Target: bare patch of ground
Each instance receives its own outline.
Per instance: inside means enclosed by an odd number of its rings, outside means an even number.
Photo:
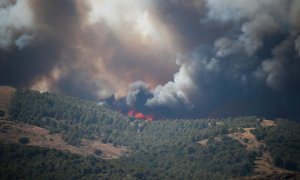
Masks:
[[[214,140],[218,142],[222,141],[222,138],[220,137],[215,137]]]
[[[94,150],[100,150],[104,153],[103,154],[101,157],[104,159],[116,159],[125,154],[129,153],[130,151],[125,147],[116,147],[111,144],[106,144],[102,143],[100,139],[95,141],[95,140],[82,139],[81,141],[81,145],[79,148],[81,152],[81,154],[92,154],[96,151]]]
[[[206,146],[209,140],[210,139],[205,139],[203,140],[197,142],[197,143],[203,146]],[[222,139],[221,137],[214,137],[214,140],[219,142],[223,140]]]
[[[245,132],[240,132],[228,134],[229,137],[238,141],[243,145],[245,146],[247,150],[252,151],[259,151],[259,149],[265,146],[263,142],[258,141],[255,135],[251,133],[251,130],[254,130],[254,128],[243,128],[243,131]]]
[[[254,162],[254,172],[258,175],[249,177],[249,179],[264,179],[264,177],[268,177],[268,176],[276,174],[281,176],[283,174],[292,174],[292,172],[285,169],[280,168],[273,165],[273,161],[270,153],[267,149],[265,143],[261,141],[258,141],[255,135],[251,133],[251,130],[254,130],[254,128],[243,128],[242,130],[243,132],[228,134],[228,136],[238,141],[243,145],[245,146],[248,151],[257,151],[255,152],[263,151],[263,153],[261,157],[257,157],[255,161]],[[267,120],[263,120],[262,122],[264,127],[270,126],[274,126],[275,125],[274,121]]]
[[[100,139],[96,140],[92,140],[84,139],[81,140],[81,145],[79,146],[68,145],[63,139],[61,134],[50,134],[49,130],[35,126],[17,122],[0,120],[0,142],[11,142],[18,143],[19,137],[26,137],[30,139],[28,145],[38,146],[42,147],[53,148],[59,150],[66,151],[74,154],[85,155],[94,155],[95,150],[101,150],[102,154],[99,158],[108,159],[115,159],[130,152],[126,147],[116,147],[111,144],[105,144],[100,141]]]
[[[205,140],[198,141],[197,143],[203,146],[206,146],[208,142],[208,139],[203,139]]]
[[[254,171],[258,174],[265,175],[274,174],[274,173],[278,174],[283,173],[291,173],[290,171],[277,167],[273,165],[273,161],[272,159],[269,151],[265,151],[262,156],[257,158],[255,161],[255,167]]]
[[[256,175],[247,177],[233,178],[229,180],[299,180],[300,178],[300,173],[272,173],[274,174],[262,175]]]
[[[8,117],[8,111],[10,103],[16,90],[16,89],[9,86],[0,86],[0,110],[5,112],[5,116],[1,118],[5,118]]]
[[[245,148],[249,151],[254,151],[258,152],[263,151],[262,156],[256,158],[254,162],[254,171],[255,175],[253,176],[246,177],[235,179],[236,180],[240,179],[249,180],[256,180],[279,179],[286,179],[295,180],[300,179],[300,174],[298,173],[292,172],[282,168],[277,167],[273,165],[273,161],[270,153],[267,149],[266,144],[262,141],[258,141],[256,137],[251,131],[255,129],[256,128],[241,128],[239,132],[228,134],[229,137],[236,140],[240,143],[245,146]],[[264,127],[276,126],[275,122],[271,120],[262,120],[261,122],[261,126]],[[202,146],[206,146],[209,140],[210,139],[205,139],[203,140],[196,142]],[[219,137],[215,137],[214,139],[215,141],[219,141],[222,139]]]
[[[269,120],[267,120],[265,119],[261,121],[260,125],[263,127],[267,127],[276,126],[275,121]]]

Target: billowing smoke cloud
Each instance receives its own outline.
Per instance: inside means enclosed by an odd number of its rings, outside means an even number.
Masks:
[[[203,16],[198,16],[200,23],[195,22],[194,26],[203,26],[217,22],[224,25],[225,32],[213,34],[207,30],[207,35],[215,37],[210,41],[200,42],[192,51],[177,55],[179,70],[174,76],[172,80],[163,85],[159,85],[151,90],[153,97],[147,99],[144,105],[146,109],[165,108],[171,109],[170,113],[185,116],[204,116],[208,117],[253,114],[273,117],[280,116],[296,118],[299,105],[300,60],[299,55],[299,29],[298,25],[300,5],[297,1],[250,1],[236,1],[224,2],[212,0],[206,0],[207,13]],[[232,24],[230,29],[227,24]],[[133,89],[133,92],[139,90]]]
[[[21,88],[31,87],[38,90],[59,92],[91,99],[98,99],[108,97],[114,94],[119,97],[125,95],[130,82],[141,80],[145,81],[154,87],[158,83],[165,83],[176,70],[176,66],[172,59],[173,54],[179,49],[171,31],[158,21],[151,4],[136,0],[126,4],[121,1],[79,1],[68,0],[63,2],[55,0],[50,2],[30,0],[18,1],[5,0],[1,1],[0,14],[0,30],[1,72],[0,83],[12,85]],[[161,69],[161,73],[154,73]]]
[[[7,0],[3,0],[0,4],[0,20],[1,24],[0,29],[0,49],[6,49],[13,45],[15,41],[17,46],[22,47],[26,45],[31,38],[29,38],[30,36],[30,32],[31,34],[34,27],[33,26],[33,15],[28,4],[28,0],[20,1],[16,1],[14,5],[12,5],[11,1]]]
[[[120,111],[127,112],[131,110],[153,114],[157,117],[213,117],[255,114],[270,117],[278,116],[295,118],[299,116],[300,96],[300,2],[296,0],[230,0],[226,1],[212,0],[172,0],[160,1],[132,0],[128,2],[104,0],[100,1],[94,0],[83,1],[79,0],[2,0],[0,4],[0,84],[6,84],[21,88],[32,88],[42,91],[52,91],[94,100],[105,99],[106,103]]]
[[[146,103],[147,99],[152,97],[152,95],[150,91],[148,85],[141,81],[138,81],[129,85],[129,91],[126,97],[126,102],[129,107],[132,107],[137,108],[138,106],[142,106]]]

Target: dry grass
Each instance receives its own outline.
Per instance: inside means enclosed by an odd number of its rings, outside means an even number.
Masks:
[[[197,142],[197,143],[203,146],[206,146],[208,142],[209,139],[205,139],[203,140]],[[220,142],[221,140],[222,142],[222,138],[220,137],[214,137],[214,141]]]
[[[254,162],[254,171],[256,175],[254,176],[242,178],[243,179],[267,179],[273,175],[275,175],[279,177],[279,178],[283,177],[292,176],[300,177],[300,175],[296,173],[294,173],[285,169],[279,168],[273,165],[273,161],[269,151],[268,151],[264,142],[260,141],[258,141],[256,137],[251,131],[255,129],[256,128],[242,128],[239,132],[228,134],[228,137],[238,141],[240,143],[249,151],[254,151],[258,152],[263,151],[263,155],[261,157],[257,157],[255,161]],[[263,127],[267,127],[276,126],[275,122],[271,120],[262,120],[261,124],[259,124]],[[206,146],[208,142],[208,138],[203,140],[196,142],[202,146]],[[219,137],[215,137],[214,139],[215,141],[219,141],[222,139]]]
[[[276,174],[281,173],[291,173],[290,171],[280,168],[279,168],[275,166],[271,164],[273,164],[271,156],[269,151],[265,151],[262,156],[262,157],[257,158],[255,161],[255,170],[254,168],[255,173],[265,175],[273,174],[276,173]]]
[[[290,179],[291,180],[295,180],[300,179],[300,174],[298,173],[292,172],[272,165],[272,159],[270,154],[269,151],[265,151],[262,156],[256,159],[254,169],[255,175],[247,177],[240,178],[231,180],[266,180],[271,179],[286,180]]]
[[[241,132],[228,134],[229,137],[238,141],[243,145],[245,146],[247,150],[252,151],[259,151],[260,148],[265,146],[263,142],[258,141],[255,135],[251,133],[251,130],[255,129],[253,128],[243,128],[244,132]]]
[[[271,120],[267,120],[265,119],[261,121],[260,125],[263,127],[267,127],[276,126],[275,122]]]
[[[243,128],[244,132],[240,132],[236,133],[228,134],[228,136],[234,139],[239,141],[241,144],[245,146],[248,151],[255,151],[259,152],[260,150],[264,150],[263,154],[261,157],[257,157],[255,161],[254,162],[254,170],[255,174],[260,175],[262,175],[264,177],[274,174],[291,173],[293,173],[289,171],[281,168],[279,168],[273,165],[273,161],[269,151],[264,149],[266,149],[266,146],[264,142],[258,141],[255,135],[250,132],[255,128]],[[262,121],[263,125],[261,126],[265,127],[269,126],[273,126],[275,125],[274,121],[266,120]],[[257,178],[254,176],[249,179],[253,178]],[[262,176],[257,176],[257,177],[261,177]]]
[[[197,143],[203,146],[206,146],[208,142],[208,139],[203,139],[205,140],[198,141]]]
[[[67,145],[63,139],[61,134],[50,134],[48,130],[39,127],[17,122],[0,120],[0,141],[5,142],[11,142],[18,143],[18,139],[21,137],[28,137],[29,141],[28,145],[38,146],[42,147],[53,148],[59,150],[66,151],[74,154],[85,155],[94,155],[94,151],[98,149],[102,151],[101,158],[106,159],[114,159],[119,157],[130,152],[127,148],[123,147],[116,147],[111,144],[105,144],[98,140],[94,140],[94,141],[86,139],[82,139],[80,146]]]

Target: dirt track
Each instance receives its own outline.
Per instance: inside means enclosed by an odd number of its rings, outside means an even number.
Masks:
[[[260,148],[265,146],[263,142],[258,141],[255,135],[251,133],[251,130],[254,130],[254,128],[243,128],[243,131],[245,132],[240,132],[229,134],[227,135],[230,137],[236,140],[237,140],[243,145],[248,149],[246,150],[253,151],[259,151]]]
[[[228,136],[240,142],[249,151],[254,151],[258,152],[263,151],[263,153],[261,157],[257,157],[255,161],[254,162],[254,170],[255,174],[259,175],[263,175],[266,176],[271,175],[275,173],[277,174],[288,173],[288,174],[293,172],[280,168],[279,168],[273,165],[273,161],[270,153],[267,149],[267,147],[265,143],[261,141],[258,141],[255,135],[250,132],[256,128],[243,128],[241,132],[233,133],[232,134],[228,134]],[[267,127],[276,126],[275,122],[270,120],[263,120],[260,125],[263,127]]]

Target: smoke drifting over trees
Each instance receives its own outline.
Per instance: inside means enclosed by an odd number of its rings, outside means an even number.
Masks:
[[[255,114],[270,117],[284,117],[295,118],[300,115],[300,2],[296,0],[230,0],[225,2],[217,0],[159,1],[134,0],[127,4],[120,0],[114,1],[51,0],[5,0],[0,2],[0,83],[22,88],[32,88],[42,91],[50,91],[72,95],[94,100],[105,99],[111,106],[124,111],[134,110],[152,113],[162,117],[205,117],[247,115]]]

